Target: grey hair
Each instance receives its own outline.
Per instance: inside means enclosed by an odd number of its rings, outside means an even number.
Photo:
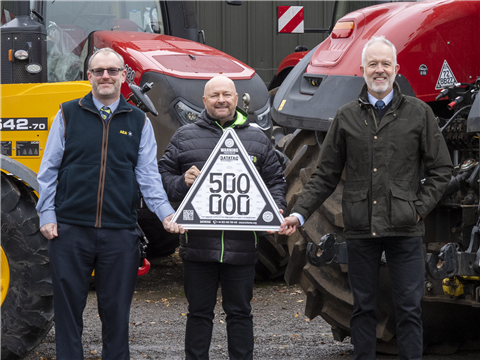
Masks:
[[[89,71],[93,68],[91,68],[92,61],[95,56],[100,53],[112,53],[116,55],[120,61],[121,63],[121,68],[123,69],[125,66],[123,57],[115,51],[113,49],[106,47],[107,48],[102,48],[97,50],[89,59],[88,63],[88,67]]]
[[[373,36],[365,45],[362,51],[362,66],[365,67],[365,56],[367,48],[371,45],[377,43],[382,43],[390,47],[393,51],[394,65],[395,67],[397,64],[397,54],[396,49],[392,42],[391,42],[385,38],[385,36],[381,35],[383,36]]]

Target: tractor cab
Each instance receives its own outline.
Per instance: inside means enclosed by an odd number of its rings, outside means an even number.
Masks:
[[[59,0],[55,1],[2,1],[2,43],[9,45],[12,50],[7,61],[2,61],[2,83],[60,82],[86,79],[85,61],[89,53],[89,40],[95,31],[122,31],[176,36],[194,41],[198,40],[198,27],[196,21],[193,2],[173,2],[149,0],[141,1],[76,1]],[[24,59],[28,62],[27,68]]]

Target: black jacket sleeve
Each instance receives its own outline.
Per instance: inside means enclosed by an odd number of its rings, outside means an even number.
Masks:
[[[164,154],[158,163],[159,172],[161,173],[164,188],[171,202],[181,202],[187,193],[188,191],[181,165],[178,160],[179,156],[178,155],[180,151],[179,146],[181,142],[181,128],[176,131],[176,132],[172,138]]]

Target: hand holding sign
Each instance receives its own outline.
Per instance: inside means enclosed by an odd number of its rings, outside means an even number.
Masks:
[[[200,170],[194,165],[188,170],[187,170],[184,176],[185,178],[185,182],[188,188],[190,188],[192,184],[193,184],[195,180],[200,174]]]

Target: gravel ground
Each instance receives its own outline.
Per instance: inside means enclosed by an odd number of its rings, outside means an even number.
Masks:
[[[342,343],[334,340],[328,324],[322,319],[318,317],[312,320],[305,317],[304,312],[305,297],[300,287],[287,285],[281,281],[255,284],[253,305],[255,343],[254,358],[259,360],[268,359],[297,359],[350,360],[353,348],[348,337]],[[138,280],[131,310],[130,323],[130,341],[131,359],[165,359],[170,360],[183,359],[184,336],[187,308],[182,281],[183,271],[180,259],[177,252],[169,257],[153,259],[150,272]],[[84,333],[83,340],[85,360],[97,360],[101,358],[101,326],[96,305],[96,292],[90,291],[84,316]],[[225,315],[220,304],[221,299],[219,295],[210,354],[212,360],[228,359],[226,332]],[[30,353],[26,360],[55,360],[55,350],[54,329],[52,329],[42,343]],[[480,360],[480,352],[462,352],[451,356],[429,355],[424,356],[424,360]],[[377,360],[394,360],[398,357],[378,354]]]

